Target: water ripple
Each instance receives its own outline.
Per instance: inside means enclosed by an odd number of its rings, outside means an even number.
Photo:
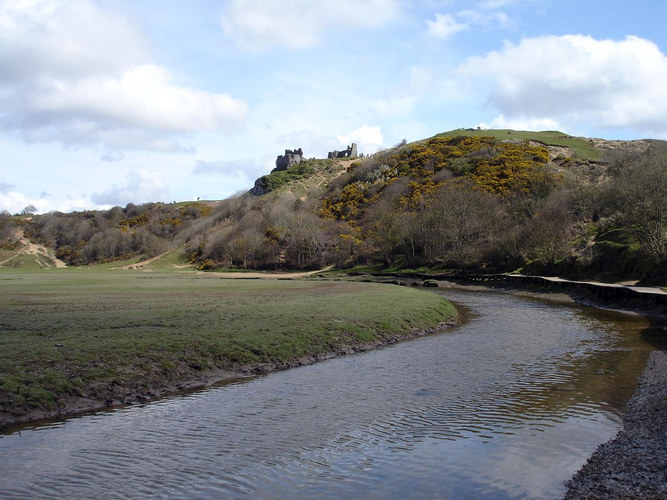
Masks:
[[[141,406],[87,416],[0,437],[0,498],[104,497],[265,498],[379,498],[402,496],[413,498],[497,497],[550,498],[561,494],[562,484],[599,444],[619,429],[619,409],[633,390],[629,384],[621,395],[619,380],[634,380],[637,352],[646,349],[637,335],[643,324],[624,321],[617,324],[596,313],[515,299],[506,295],[454,293],[453,298],[480,313],[470,324],[451,332],[361,354]]]

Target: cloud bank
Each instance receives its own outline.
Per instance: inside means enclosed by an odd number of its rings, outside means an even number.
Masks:
[[[130,202],[137,203],[161,201],[169,201],[169,189],[165,182],[161,172],[154,171],[138,167],[140,168],[134,168],[126,175],[126,181],[124,185],[114,185],[98,193],[92,194],[91,199],[95,204],[105,206],[125,205]]]
[[[127,20],[110,12],[104,11],[88,0],[39,0],[31,2],[0,1],[0,130],[14,133],[28,141],[53,141],[67,145],[102,144],[111,149],[181,150],[185,148],[177,142],[185,134],[202,130],[230,130],[244,120],[248,112],[247,104],[226,94],[214,93],[181,85],[166,68],[151,61],[143,39]]]
[[[624,40],[597,40],[589,36],[565,35],[523,39],[519,44],[506,43],[502,50],[479,57],[470,58],[460,69],[461,74],[487,79],[491,86],[488,97],[489,103],[499,110],[505,121],[524,121],[547,120],[586,124],[602,128],[633,128],[662,137],[667,137],[667,65],[667,58],[652,41],[629,35]]]

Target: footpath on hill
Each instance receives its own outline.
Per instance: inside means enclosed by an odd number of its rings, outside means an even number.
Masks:
[[[20,246],[16,253],[10,257],[0,262],[0,267],[8,263],[20,255],[34,255],[39,266],[43,268],[52,268],[50,267],[62,268],[66,267],[66,263],[49,253],[45,246],[39,245],[33,243],[25,237],[23,229],[19,228],[17,231],[16,237]]]

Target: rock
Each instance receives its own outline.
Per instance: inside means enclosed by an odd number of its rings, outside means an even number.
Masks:
[[[268,192],[266,181],[266,176],[262,176],[256,180],[254,185],[252,189],[250,190],[250,194],[257,196],[262,196]]]
[[[273,171],[281,171],[286,170],[292,166],[297,164],[303,161],[303,152],[301,148],[293,150],[285,150],[285,154],[278,156],[275,163],[277,165]]]

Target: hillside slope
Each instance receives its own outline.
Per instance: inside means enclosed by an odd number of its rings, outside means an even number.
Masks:
[[[92,264],[142,256],[146,259],[180,247],[183,259],[201,268],[309,269],[333,265],[348,267],[361,264],[395,267],[537,272],[587,278],[641,280],[647,283],[665,283],[667,246],[667,168],[664,141],[612,141],[572,137],[557,131],[541,132],[460,129],[363,157],[343,160],[310,160],[259,178],[251,192],[219,202],[130,205],[103,212],[40,215],[22,225],[31,241],[54,249],[56,256],[71,265]],[[8,247],[12,244],[8,234],[17,227],[14,217],[0,218],[0,237]]]

